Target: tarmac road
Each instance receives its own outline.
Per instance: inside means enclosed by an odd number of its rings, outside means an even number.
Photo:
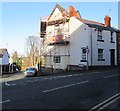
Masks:
[[[1,103],[3,107],[1,108],[6,109],[17,109],[21,110],[26,109],[72,109],[84,110],[83,109],[87,110],[91,110],[95,107],[96,107],[102,103],[106,104],[105,110],[106,109],[119,109],[119,99],[117,96],[116,99],[112,104],[107,105],[107,103],[110,103],[113,99],[112,97],[120,93],[120,81],[119,83],[120,78],[120,74],[118,70],[114,69],[115,70],[91,72],[87,73],[74,74],[50,76],[46,76],[29,78],[23,78],[18,80],[14,80],[5,82],[2,83],[2,98],[3,96]],[[103,103],[107,100],[109,100],[109,102],[105,103]],[[109,99],[112,98],[112,100]],[[98,108],[99,109],[100,105]]]

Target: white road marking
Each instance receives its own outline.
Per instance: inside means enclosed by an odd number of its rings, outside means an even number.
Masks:
[[[59,76],[54,76],[56,77],[52,77],[55,79],[59,78]]]
[[[18,84],[10,84],[14,86]]]
[[[5,103],[10,101],[11,100],[7,100],[0,102],[0,104]]]
[[[56,79],[69,77],[82,75],[84,74],[73,74],[69,75],[57,76],[46,78],[43,79],[49,80]]]
[[[115,94],[115,95],[111,97],[99,104],[95,106],[91,109],[88,111],[92,111],[104,104],[106,103],[115,97],[119,95],[120,95],[120,93],[119,93]]]
[[[5,82],[5,85],[8,86],[14,86],[18,84],[12,83],[12,84]]]
[[[52,80],[54,78],[51,77],[47,80]]]
[[[68,75],[65,77],[72,77],[74,75]]]
[[[105,108],[119,99],[120,99],[120,97],[118,97],[116,98],[103,106],[104,107],[100,107],[100,111],[101,110]]]
[[[42,78],[45,79],[49,79],[47,78]]]
[[[44,90],[43,93],[54,91],[60,89],[66,88],[77,85],[83,84],[88,82],[90,81],[82,81],[84,82],[80,82],[72,84],[59,87],[47,90]]]
[[[5,85],[9,86],[11,85],[6,82],[5,83],[5,84]]]
[[[120,74],[117,74],[115,75],[106,76],[103,78],[107,79],[105,78],[109,78],[120,75]]]

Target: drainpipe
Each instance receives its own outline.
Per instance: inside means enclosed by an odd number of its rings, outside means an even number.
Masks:
[[[2,62],[0,65],[0,76],[2,76]]]
[[[90,28],[91,30],[90,39],[91,37],[91,68],[92,66],[92,28]]]

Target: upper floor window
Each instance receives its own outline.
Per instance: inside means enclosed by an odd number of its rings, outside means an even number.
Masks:
[[[98,29],[97,37],[97,41],[105,42],[104,41],[102,37],[102,30]]]
[[[103,50],[104,49],[98,49],[98,61],[105,61],[104,57],[103,59],[103,53],[104,55]]]
[[[110,42],[113,43],[114,43],[113,36],[113,32],[111,32],[110,37],[111,38]]]

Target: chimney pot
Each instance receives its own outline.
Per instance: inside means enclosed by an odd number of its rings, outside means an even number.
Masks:
[[[111,25],[111,17],[109,16],[105,16],[104,20],[105,24],[105,26],[110,27]]]

